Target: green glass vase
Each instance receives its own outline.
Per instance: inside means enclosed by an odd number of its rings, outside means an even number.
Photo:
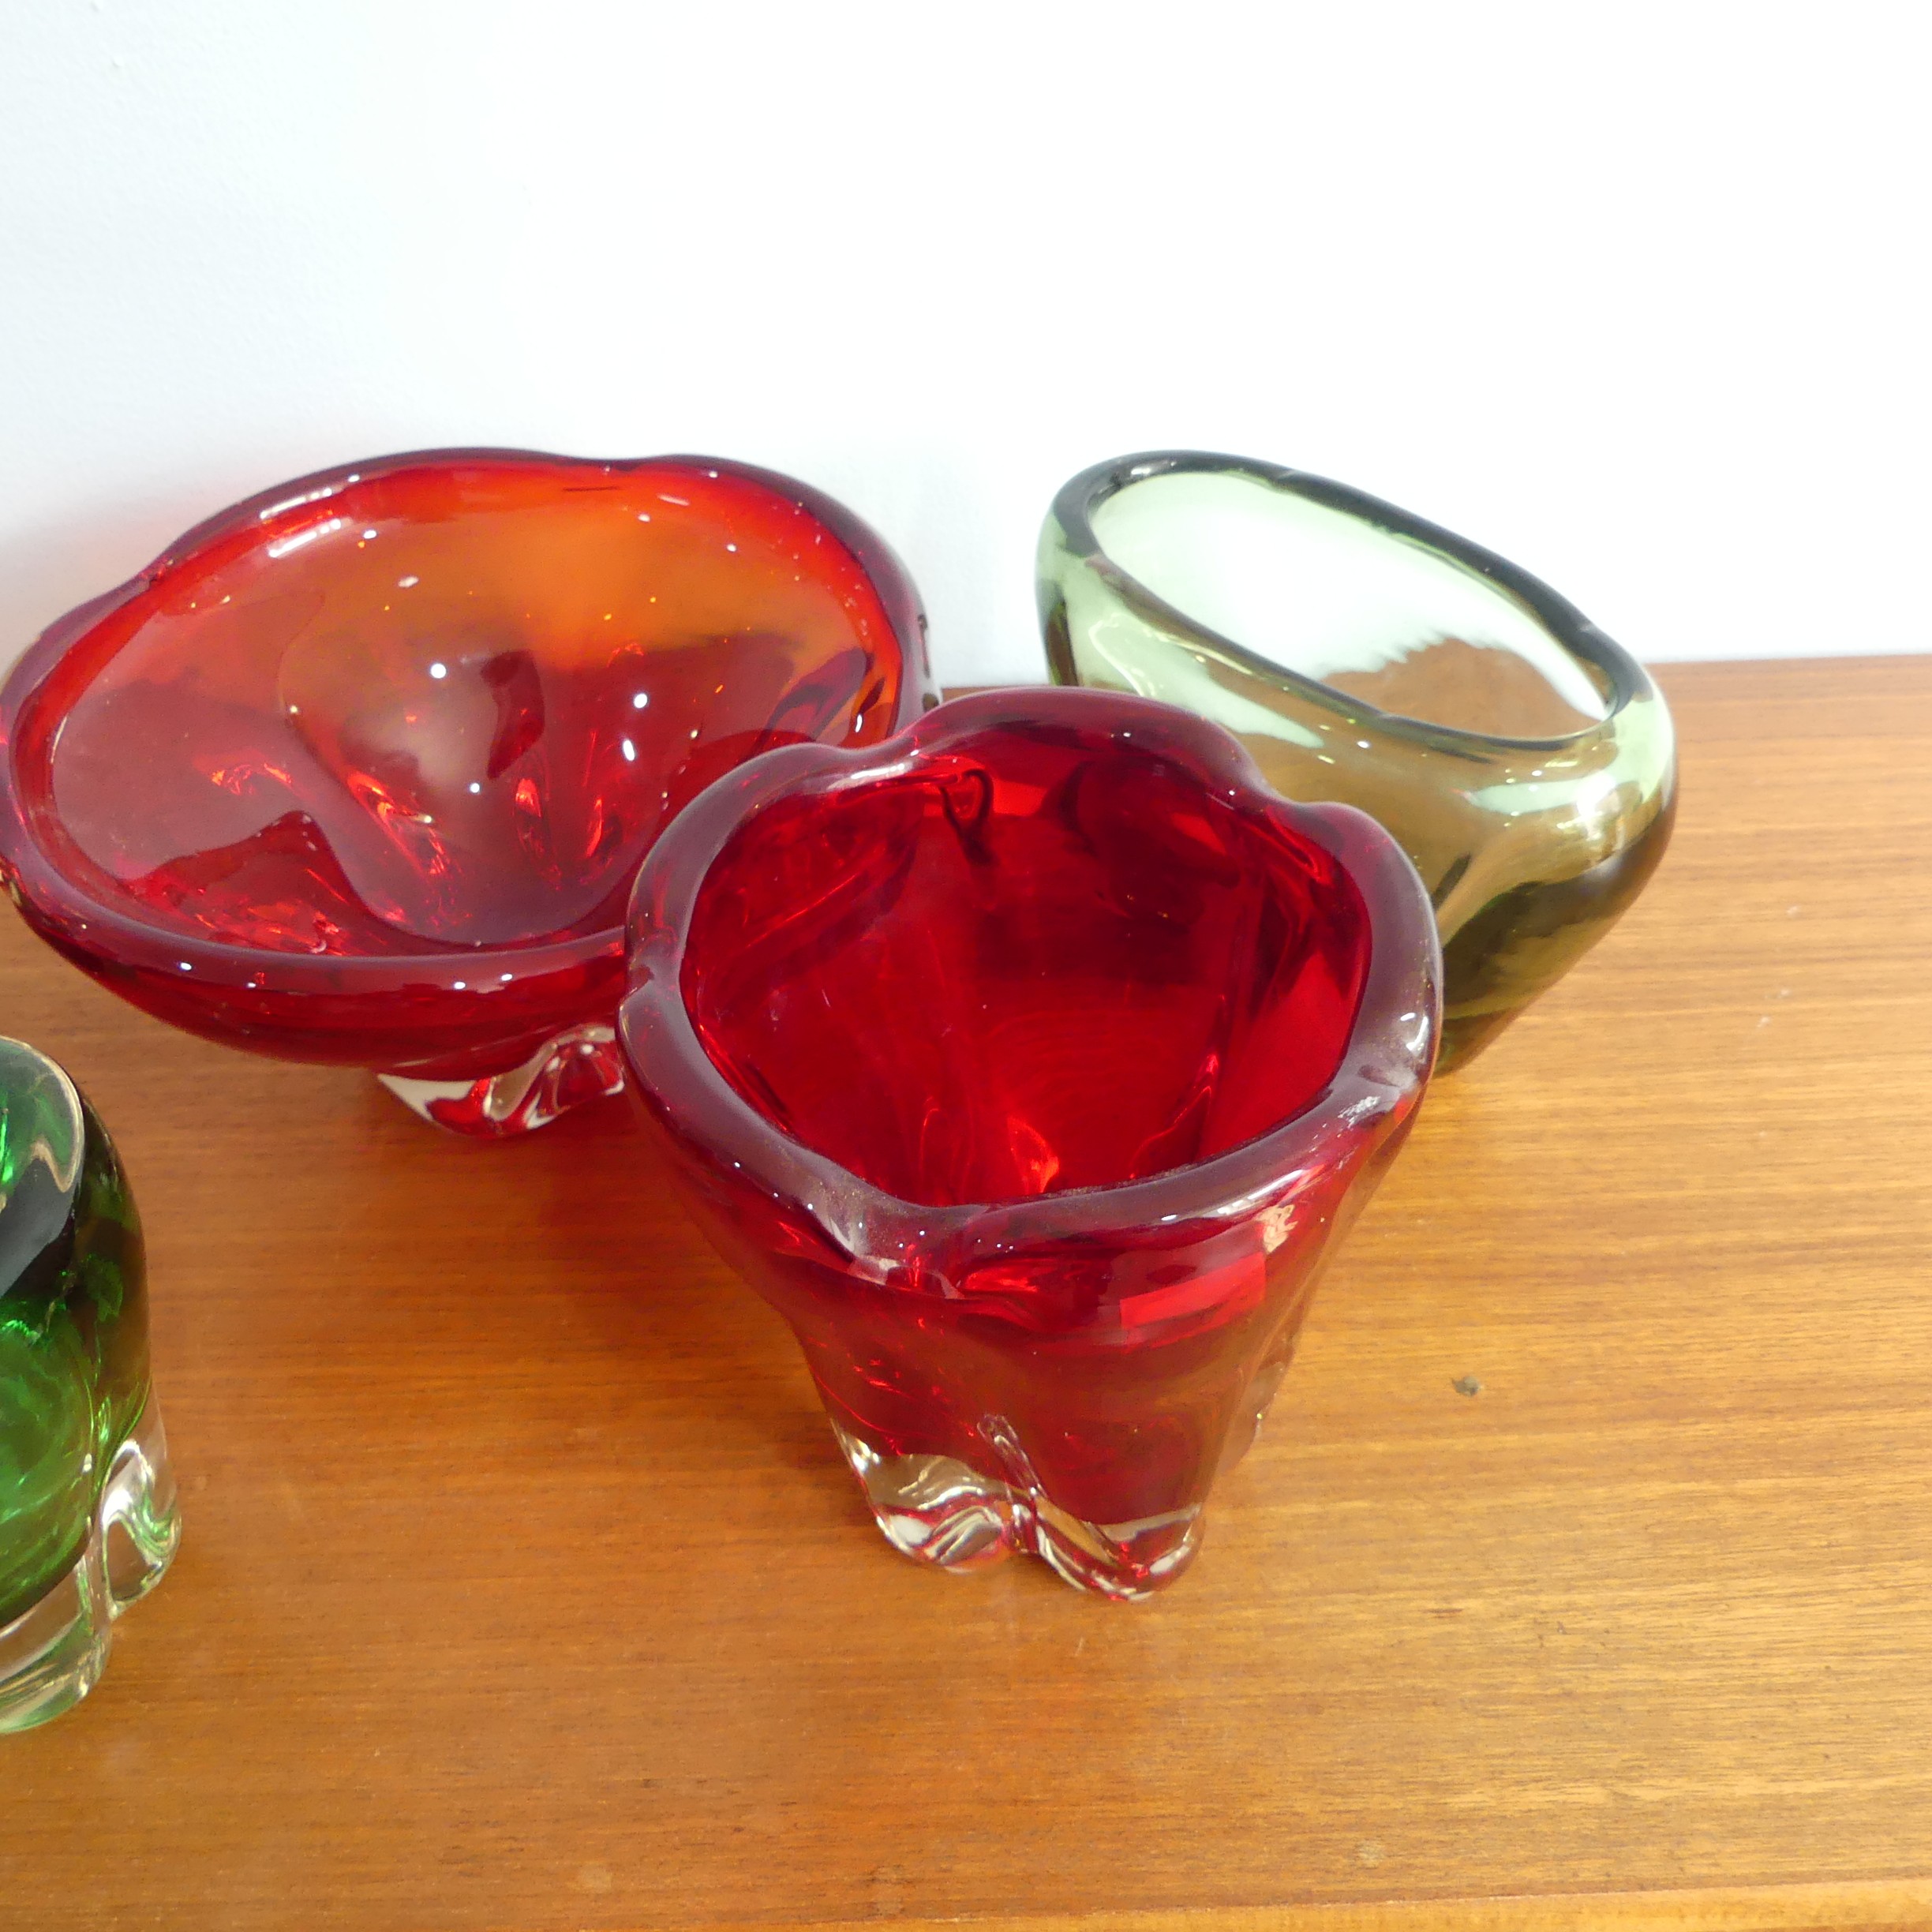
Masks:
[[[178,1523],[164,1434],[149,1387],[144,1243],[138,1216],[114,1150],[98,1118],[58,1065],[22,1043],[0,1039],[0,1733],[27,1728],[66,1710],[95,1685],[106,1662],[114,1619],[157,1582],[174,1553]]]
[[[1041,535],[1037,583],[1048,659],[1055,682],[1135,692],[1194,710],[1236,732],[1275,788],[1292,799],[1346,802],[1371,813],[1397,838],[1419,871],[1437,915],[1446,969],[1441,1072],[1466,1061],[1604,934],[1655,870],[1669,837],[1675,798],[1674,735],[1665,702],[1640,665],[1546,585],[1477,545],[1354,489],[1290,470],[1236,457],[1181,451],[1126,456],[1085,470],[1061,489]]]

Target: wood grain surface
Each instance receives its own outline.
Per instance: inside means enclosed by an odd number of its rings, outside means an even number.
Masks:
[[[249,1058],[166,1030],[93,987],[8,921],[0,930],[0,1025],[66,1061],[122,1142],[150,1230],[156,1370],[185,1498],[185,1541],[170,1578],[125,1620],[104,1683],[75,1713],[0,1747],[0,1926],[28,1932],[128,1927],[600,1928],[986,1918],[1012,1926],[1268,1929],[1872,1926],[1932,1920],[1932,658],[1666,668],[1683,743],[1680,828],[1659,878],[1616,934],[1482,1059],[1432,1093],[1408,1150],[1328,1276],[1261,1445],[1218,1491],[1200,1560],[1162,1600],[1127,1608],[1076,1595],[1031,1563],[953,1580],[894,1558],[870,1524],[777,1321],[698,1243],[621,1104],[505,1148],[466,1145],[422,1126],[365,1077]]]

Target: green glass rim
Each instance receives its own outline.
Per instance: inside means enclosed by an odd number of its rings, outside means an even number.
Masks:
[[[60,1116],[56,1121],[43,1118],[42,1125],[54,1128],[63,1138],[64,1145],[45,1149],[50,1158],[49,1171],[54,1174],[69,1207],[80,1177],[87,1135],[85,1110],[80,1091],[66,1068],[32,1044],[9,1035],[0,1035],[0,1080],[6,1076],[5,1061],[17,1057],[19,1070],[29,1073],[35,1084],[51,1089]],[[10,1198],[16,1172],[6,1134],[0,1133],[0,1208]]]
[[[1050,511],[1069,554],[1106,584],[1115,597],[1143,620],[1185,641],[1204,645],[1260,680],[1280,683],[1352,721],[1365,720],[1451,755],[1485,759],[1496,749],[1555,750],[1606,732],[1629,706],[1657,695],[1642,665],[1544,582],[1481,545],[1369,493],[1324,477],[1257,459],[1200,450],[1144,451],[1103,461],[1070,477],[1056,493]],[[1108,556],[1095,530],[1093,515],[1103,503],[1130,485],[1164,475],[1189,473],[1244,476],[1365,522],[1399,541],[1412,543],[1470,571],[1528,610],[1559,647],[1596,672],[1604,715],[1571,732],[1546,737],[1513,737],[1470,731],[1380,709],[1370,702],[1294,669],[1203,623],[1151,590]],[[1049,629],[1046,646],[1055,677],[1069,683],[1080,682],[1068,643]]]

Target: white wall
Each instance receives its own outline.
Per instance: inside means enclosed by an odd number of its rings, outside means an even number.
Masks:
[[[1923,575],[1928,444],[1926,14],[1916,6],[1534,4],[923,3],[388,0],[0,0],[0,661],[58,610],[128,574],[189,521],[249,490],[337,459],[443,442],[497,442],[605,455],[704,449],[796,471],[851,501],[900,548],[926,593],[942,673],[954,681],[1040,675],[1029,582],[1034,532],[1054,485],[1089,460],[1150,444],[1214,446],[1301,464],[1364,485],[1490,544],[1551,580],[1639,653],[1657,658],[1932,648]]]

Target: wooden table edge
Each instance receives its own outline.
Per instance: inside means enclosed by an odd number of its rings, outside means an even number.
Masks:
[[[828,1921],[736,1922],[710,1925],[704,1932],[1411,1932],[1425,1926],[1450,1932],[1864,1932],[1864,1929],[1932,1926],[1932,1874],[1923,1878],[1831,1883],[1335,1903],[1046,1915],[1005,1914],[933,1919],[896,1916]],[[661,1932],[651,1922],[638,1922],[623,1932]]]

